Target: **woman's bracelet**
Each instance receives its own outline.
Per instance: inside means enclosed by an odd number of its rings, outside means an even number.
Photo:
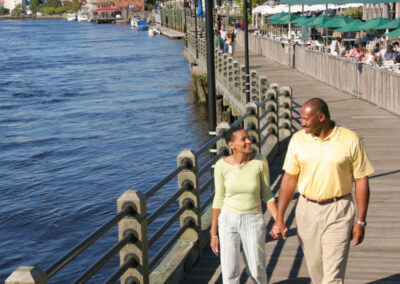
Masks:
[[[211,239],[217,239],[218,237],[218,235],[211,235]]]

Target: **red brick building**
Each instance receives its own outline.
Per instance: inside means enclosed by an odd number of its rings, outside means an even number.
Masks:
[[[127,10],[131,7],[133,7],[132,11],[144,11],[145,9],[145,0],[114,0],[115,2],[115,7],[120,10]]]

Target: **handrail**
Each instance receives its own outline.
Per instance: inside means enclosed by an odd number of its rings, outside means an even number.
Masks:
[[[171,225],[178,219],[185,210],[189,208],[190,204],[189,202],[188,202],[178,209],[172,217],[155,233],[154,234],[149,240],[148,242],[148,246],[151,247]]]
[[[137,259],[132,255],[129,255],[125,260],[124,264],[123,265],[119,267],[119,269],[115,272],[107,279],[105,283],[108,284],[113,284],[117,281],[118,281],[121,276],[130,268],[133,266],[135,266],[139,265],[139,263]]]
[[[128,232],[125,237],[116,244],[108,251],[94,264],[87,270],[76,280],[72,283],[77,284],[81,284],[85,283],[99,270],[117,253],[128,243],[137,240],[137,236],[135,235],[133,231],[128,231]]]
[[[128,215],[132,215],[135,210],[132,206],[126,206],[126,208],[110,220],[105,224],[99,228],[87,238],[81,242],[70,251],[59,259],[51,266],[44,271],[48,280],[57,272],[61,269],[73,259],[81,253],[103,235],[111,228],[115,225],[122,219]]]
[[[175,202],[180,195],[187,190],[189,190],[185,187],[179,190],[172,196],[161,206],[153,213],[148,217],[148,225],[150,225],[156,218],[160,216],[162,212],[166,210],[171,204]]]
[[[201,212],[204,211],[204,210],[209,204],[213,198],[214,196],[214,194],[212,194],[206,199],[207,200],[202,203],[204,204],[201,204],[200,209]]]
[[[213,164],[217,161],[218,161],[221,156],[223,156],[223,153],[220,153],[216,155],[209,161],[208,161],[204,167],[198,171],[198,176],[200,177],[207,172],[208,168],[209,170]]]
[[[212,175],[207,181],[204,185],[202,185],[199,191],[199,195],[202,195],[213,182],[214,180],[214,176]]]
[[[148,191],[147,191],[145,195],[147,199],[151,197],[152,196],[166,184],[179,174],[182,170],[186,168],[185,165],[181,165],[174,170],[167,176],[159,182]]]
[[[192,221],[188,221],[184,223],[184,224],[174,235],[167,243],[151,260],[149,264],[150,269],[152,269],[154,266],[168,250],[172,245],[172,244],[176,242],[176,241],[186,230],[188,228],[192,226]]]
[[[198,150],[194,153],[196,157],[200,155],[204,152],[210,147],[214,144],[221,138],[222,138],[221,135],[218,135],[216,136],[211,139]]]

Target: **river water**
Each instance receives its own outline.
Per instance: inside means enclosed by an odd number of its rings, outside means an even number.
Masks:
[[[149,38],[146,32],[133,31],[129,25],[97,25],[86,23],[59,21],[0,21],[0,283],[20,265],[39,265],[43,270],[113,216],[116,211],[116,199],[127,189],[147,190],[175,167],[177,154],[184,149],[198,147],[207,140],[206,112],[192,105],[189,100],[190,74],[187,61],[181,54],[184,42],[171,40],[158,36]],[[81,256],[68,265],[51,279],[53,283],[70,283],[117,241],[117,232],[114,228]],[[175,180],[149,201],[150,213],[177,189]],[[118,268],[117,256],[93,278],[92,283],[99,283]],[[148,229],[152,232],[168,218],[163,216]],[[156,243],[152,251],[162,246],[166,236]]]

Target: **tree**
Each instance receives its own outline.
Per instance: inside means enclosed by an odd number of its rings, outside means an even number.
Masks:
[[[73,12],[77,12],[79,11],[81,7],[81,3],[76,0],[72,0],[71,9]]]
[[[10,13],[9,9],[8,9],[4,7],[0,7],[0,16],[7,15]]]
[[[18,4],[18,6],[17,4],[13,10],[12,9],[11,15],[14,16],[19,16],[24,14],[25,12],[22,6],[22,4]]]
[[[342,10],[342,14],[352,18],[361,19],[362,19],[363,12],[362,7],[356,7],[358,8],[350,7],[352,8],[347,8]]]
[[[61,6],[61,2],[58,0],[48,0],[46,6],[51,7],[55,7],[53,8],[59,7]]]
[[[37,10],[38,12],[39,6],[41,4],[39,0],[31,0],[29,5],[29,9],[31,10],[33,14],[36,14]]]

